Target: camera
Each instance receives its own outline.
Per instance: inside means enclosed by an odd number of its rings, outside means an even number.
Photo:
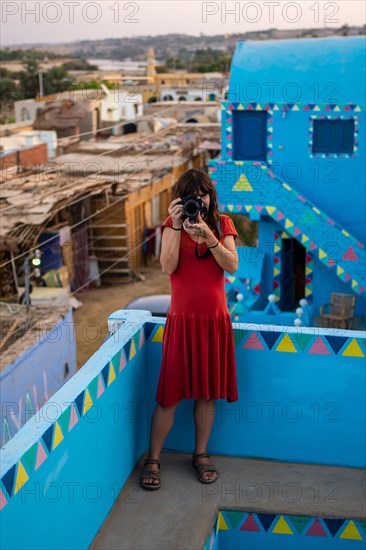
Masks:
[[[200,211],[203,218],[207,213],[207,207],[200,198],[197,198],[193,195],[188,195],[181,198],[181,203],[184,207],[184,217],[186,218],[188,217],[190,223],[196,223],[197,221],[198,214]]]

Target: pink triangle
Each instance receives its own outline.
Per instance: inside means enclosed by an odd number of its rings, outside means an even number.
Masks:
[[[256,212],[261,212],[263,210],[263,206],[255,206],[255,209],[258,211]]]
[[[237,205],[237,210],[240,211],[241,211],[242,207],[242,205]]]
[[[126,359],[125,354],[123,349],[122,348],[121,353],[120,361],[119,372],[120,372],[125,368],[126,364]]]
[[[295,228],[294,235],[296,236],[300,234],[301,232],[302,231],[298,228]]]
[[[310,241],[310,249],[312,250],[317,248],[317,246],[314,242]]]
[[[275,264],[280,262],[280,260],[276,255],[274,258],[274,262]]]
[[[297,198],[304,203],[307,201],[301,196],[299,194]]]
[[[6,506],[7,502],[6,498],[1,488],[0,489],[0,510],[1,510]]]
[[[273,289],[277,289],[279,286],[279,285],[278,281],[274,280],[273,283]]]
[[[246,519],[240,530],[250,531],[254,531],[259,532],[260,530],[251,512]]]
[[[345,280],[348,281],[352,278],[351,277],[347,272],[345,275]]]
[[[264,348],[257,335],[254,331],[252,331],[244,345],[243,348],[249,349],[264,350]]]
[[[260,293],[260,284],[259,284],[257,285],[253,288],[253,290],[254,292],[259,293]]]
[[[38,441],[37,457],[36,460],[35,469],[36,471],[43,462],[44,462],[47,457],[47,455],[40,441]]]
[[[310,536],[322,536],[326,537],[327,536],[319,520],[320,519],[315,519],[314,523],[312,525],[305,535]]]
[[[328,266],[331,267],[335,265],[335,262],[331,257],[328,261]]]
[[[350,246],[347,251],[342,258],[344,260],[354,261],[358,261],[359,259],[354,250],[352,246]]]
[[[280,238],[279,233],[275,232],[274,237],[275,240],[278,240]]]
[[[327,220],[331,225],[335,225],[335,222],[329,218],[327,218]]]
[[[144,338],[143,329],[140,330],[139,348],[140,350],[143,347],[144,343]]]
[[[314,343],[309,351],[309,353],[314,354],[322,354],[329,355],[330,353],[324,343],[321,337],[319,336],[318,336],[315,341]]]
[[[285,216],[278,210],[276,215],[276,219],[279,220],[283,219]]]
[[[102,395],[104,391],[104,387],[101,375],[99,375],[98,379],[98,383],[97,398],[99,398],[101,394]]]
[[[364,289],[363,285],[362,287],[361,285],[359,288],[359,293],[363,293]]]
[[[70,430],[75,426],[78,421],[78,417],[75,409],[75,405],[73,403],[71,406],[71,411],[70,418],[69,427],[68,431],[72,431]]]

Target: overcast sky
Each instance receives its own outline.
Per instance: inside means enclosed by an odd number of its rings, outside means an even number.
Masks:
[[[365,24],[365,0],[346,0],[334,1],[298,0],[294,2],[285,0],[226,2],[202,2],[198,0],[143,0],[132,1],[114,0],[42,0],[38,1],[2,0],[1,4],[2,46],[16,46],[22,44],[69,42],[82,39],[101,39],[105,38],[179,33],[199,35],[237,33],[272,28],[284,29],[318,27],[337,27],[344,24],[355,25]]]

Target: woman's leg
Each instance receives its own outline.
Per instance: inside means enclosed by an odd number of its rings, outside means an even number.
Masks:
[[[158,402],[157,404],[152,417],[150,439],[150,447],[148,457],[155,458],[160,460],[161,451],[167,436],[172,427],[174,421],[175,413],[178,403],[170,407],[163,408]],[[158,480],[151,478],[146,478],[143,483],[146,484],[152,483],[159,484]],[[160,467],[156,464],[152,464],[148,466],[154,471],[158,471]]]
[[[207,445],[211,432],[215,414],[215,400],[210,400],[196,399],[194,406],[195,436],[195,453],[207,453]],[[207,480],[212,479],[216,479],[217,475],[215,472],[204,472],[202,477]],[[209,462],[209,458],[200,458],[196,460],[196,464],[203,464]]]

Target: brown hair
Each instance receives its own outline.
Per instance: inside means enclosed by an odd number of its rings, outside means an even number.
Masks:
[[[218,208],[218,199],[217,192],[210,178],[204,171],[197,169],[189,169],[182,174],[172,187],[172,200],[188,195],[197,193],[208,194],[210,195],[210,203],[207,215],[205,221],[211,229],[215,228],[220,216]]]

